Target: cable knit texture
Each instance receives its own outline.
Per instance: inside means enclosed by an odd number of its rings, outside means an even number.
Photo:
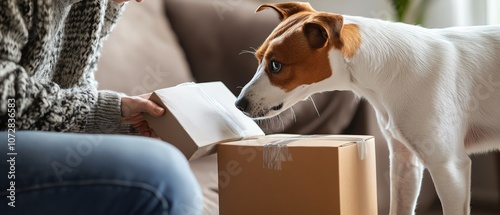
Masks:
[[[6,130],[8,119],[8,99],[15,99],[16,123],[16,130],[41,130],[96,133],[113,133],[118,131],[121,126],[120,94],[116,92],[97,90],[97,83],[94,77],[101,47],[105,39],[110,32],[124,5],[105,0],[0,0],[0,130]]]

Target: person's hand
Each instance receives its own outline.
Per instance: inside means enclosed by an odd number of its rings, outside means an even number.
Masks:
[[[158,136],[154,131],[148,124],[143,117],[141,113],[149,113],[150,115],[158,117],[164,114],[165,110],[161,107],[152,101],[148,100],[151,94],[150,93],[137,96],[123,96],[121,99],[121,104],[122,120],[123,122],[131,124],[141,135],[149,137],[153,137],[157,138]]]

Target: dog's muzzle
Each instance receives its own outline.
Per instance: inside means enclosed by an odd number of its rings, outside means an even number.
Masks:
[[[248,115],[248,114],[247,110],[248,112],[249,103],[248,99],[245,97],[244,97],[237,99],[237,101],[235,102],[235,106],[241,111]]]
[[[283,107],[283,103],[281,103],[268,109],[267,108],[263,109],[258,109],[260,108],[255,109],[255,103],[253,109],[252,108],[250,102],[246,97],[241,97],[243,98],[239,98],[235,103],[235,106],[246,115],[250,117],[264,117],[268,112],[272,110],[274,111],[278,111],[282,109]],[[260,104],[256,106],[260,107]]]

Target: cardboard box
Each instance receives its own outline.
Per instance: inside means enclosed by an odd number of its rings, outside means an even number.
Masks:
[[[219,196],[220,215],[348,215],[372,215],[377,213],[376,165],[374,140],[373,136],[351,135],[306,136],[290,135],[270,135],[254,139],[223,143],[218,146]]]
[[[222,82],[211,82],[197,84],[191,83],[183,84],[172,87],[154,91],[149,99],[155,102],[166,110],[165,114],[160,117],[153,117],[147,114],[143,114],[150,127],[154,129],[161,139],[175,146],[190,160],[205,156],[216,152],[216,146],[218,143],[235,140],[264,135],[264,133],[254,121],[246,116],[234,106],[236,98]]]

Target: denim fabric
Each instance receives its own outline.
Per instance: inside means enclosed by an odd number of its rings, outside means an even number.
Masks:
[[[31,214],[55,214],[84,215],[145,214],[194,215],[201,214],[203,202],[200,188],[184,156],[174,147],[161,141],[150,138],[120,135],[86,134],[77,134],[29,131],[15,133],[15,151],[9,151],[7,137],[7,132],[0,132],[0,214]],[[13,181],[16,195],[9,191]],[[8,156],[8,152],[16,152],[16,156]],[[7,205],[14,200],[15,208]],[[15,175],[15,179],[9,179],[8,175]]]

